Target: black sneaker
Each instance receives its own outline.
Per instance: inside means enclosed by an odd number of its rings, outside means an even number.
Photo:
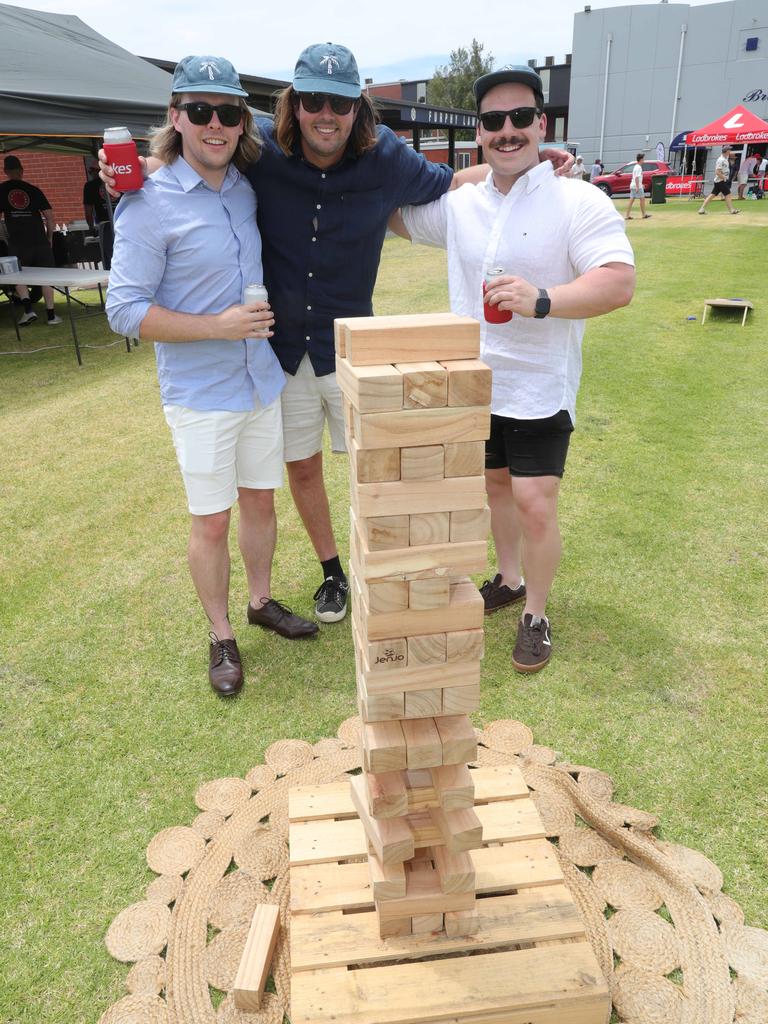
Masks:
[[[517,588],[513,589],[501,583],[502,575],[497,573],[493,580],[485,580],[479,589],[483,598],[485,615],[489,615],[503,607],[513,604],[522,600],[526,597],[526,589],[523,580]]]
[[[315,601],[315,613],[318,620],[329,623],[342,620],[346,616],[349,587],[348,582],[340,577],[329,576],[323,582],[312,597]]]
[[[535,672],[543,668],[547,663],[550,657],[552,649],[550,624],[548,618],[536,616],[526,613],[520,621],[518,627],[517,639],[512,658],[513,667],[521,672]]]

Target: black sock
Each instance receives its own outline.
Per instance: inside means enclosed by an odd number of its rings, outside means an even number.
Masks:
[[[21,300],[23,305],[24,313],[27,314],[32,311],[32,304],[30,299],[26,298]]]
[[[51,308],[53,309],[47,309],[47,316],[49,321],[54,319],[56,315],[55,308]]]
[[[339,578],[346,582],[346,576],[341,566],[340,560],[338,554],[332,558],[321,562],[324,578],[333,577]]]

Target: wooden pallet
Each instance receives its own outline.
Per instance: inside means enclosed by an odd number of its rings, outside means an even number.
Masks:
[[[366,834],[356,814],[348,783],[293,788],[289,793],[291,906],[291,1019],[294,1024],[415,1024],[440,1021],[452,1024],[605,1024],[611,1001],[582,921],[517,767],[471,769],[475,790],[475,811],[483,824],[483,848],[470,852],[476,875],[478,930],[468,938],[432,933],[381,939],[368,868]]]

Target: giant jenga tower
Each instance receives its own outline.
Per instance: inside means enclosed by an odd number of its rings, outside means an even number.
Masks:
[[[468,851],[482,846],[482,826],[474,810],[474,787],[467,763],[476,757],[476,738],[467,714],[478,707],[483,637],[483,600],[466,573],[485,569],[489,522],[484,475],[484,442],[489,432],[491,372],[479,359],[479,325],[474,319],[443,315],[337,320],[337,379],[344,395],[351,482],[350,572],[358,702],[362,722],[363,774],[352,780],[352,799],[367,835],[372,888],[382,937],[442,931],[454,936],[474,930],[475,874]]]

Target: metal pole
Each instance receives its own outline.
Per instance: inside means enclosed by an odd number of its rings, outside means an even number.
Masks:
[[[674,139],[677,108],[679,97],[679,90],[685,38],[687,31],[687,24],[681,25],[681,33],[677,73],[674,94],[671,128],[670,133],[670,147]]]
[[[600,159],[604,159],[604,148],[605,128],[607,105],[608,79],[610,59],[610,55],[613,38],[612,33],[608,33],[607,40],[603,102],[599,152]]]

